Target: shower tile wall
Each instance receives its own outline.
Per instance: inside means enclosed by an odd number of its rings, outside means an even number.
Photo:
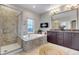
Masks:
[[[0,40],[1,46],[8,45],[14,43],[15,43],[17,42],[16,37],[17,39],[17,30],[18,26],[17,28],[18,20],[18,18],[16,13],[17,12],[12,9],[5,6],[0,5],[0,38],[1,42]]]

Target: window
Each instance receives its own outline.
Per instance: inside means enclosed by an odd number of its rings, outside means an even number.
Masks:
[[[30,19],[27,20],[27,26],[28,32],[34,32],[34,20],[30,18]]]

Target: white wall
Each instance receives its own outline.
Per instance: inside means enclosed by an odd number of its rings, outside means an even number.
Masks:
[[[51,15],[50,17],[49,13],[44,13],[46,14],[43,14],[39,17],[41,17],[40,22],[41,23],[47,22],[48,24],[48,28],[40,28],[44,31],[50,30],[52,26],[51,23]]]
[[[24,10],[23,13],[22,17],[22,21],[21,25],[22,23],[21,32],[22,34],[20,35],[26,35],[27,33],[27,20],[28,18],[32,18],[33,19],[35,24],[34,29],[34,34],[39,28],[40,19],[39,15],[36,14],[30,11]]]

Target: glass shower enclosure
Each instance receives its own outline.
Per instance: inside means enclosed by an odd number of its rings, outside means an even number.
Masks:
[[[15,51],[21,48],[21,40],[18,36],[18,20],[17,11],[11,8],[4,5],[0,5],[0,54],[7,54],[13,51]]]

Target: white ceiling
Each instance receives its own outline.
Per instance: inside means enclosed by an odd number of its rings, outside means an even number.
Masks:
[[[51,7],[54,8],[60,6],[59,4],[14,4],[14,6],[21,8],[27,9],[39,14],[44,13],[50,9]],[[33,8],[33,6],[36,6],[36,8]]]

